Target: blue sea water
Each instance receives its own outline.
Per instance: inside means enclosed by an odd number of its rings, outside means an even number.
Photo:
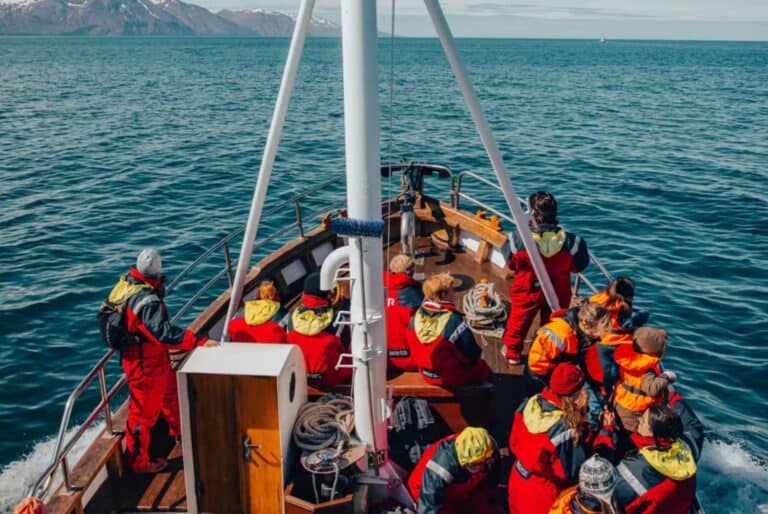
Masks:
[[[459,40],[459,45],[519,193],[546,188],[557,194],[563,223],[587,239],[592,249],[614,273],[628,274],[638,280],[638,303],[652,312],[652,322],[668,328],[672,341],[666,365],[680,374],[679,385],[709,429],[699,480],[700,495],[710,512],[768,513],[768,436],[766,399],[768,348],[768,44],[700,42],[525,40]],[[245,220],[288,44],[287,39],[141,38],[0,38],[0,415],[0,510],[8,509],[47,462],[66,396],[104,351],[95,326],[94,310],[143,245],[160,247],[169,276]],[[437,40],[429,39],[396,40],[391,70],[389,40],[381,41],[382,159],[407,157],[490,174],[488,162]],[[330,202],[343,192],[343,113],[339,40],[309,40],[275,168],[269,205],[337,176],[337,187],[314,192],[313,201]],[[224,264],[221,257],[168,299],[172,312],[199,285]],[[293,221],[292,209],[265,219],[263,234]],[[503,206],[487,188],[479,188],[476,195]],[[92,406],[99,397],[95,388],[82,398]],[[447,184],[431,183],[435,193],[447,192]],[[394,102],[389,104],[390,70]],[[78,408],[79,421],[88,409]]]

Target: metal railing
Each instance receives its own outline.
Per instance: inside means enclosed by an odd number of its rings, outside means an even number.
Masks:
[[[64,487],[70,492],[76,490],[71,481],[68,458],[69,454],[87,430],[102,413],[104,417],[107,433],[114,434],[110,402],[127,383],[126,375],[122,375],[112,387],[108,389],[105,368],[117,351],[113,349],[106,352],[73,390],[66,401],[50,463],[27,491],[27,495],[43,499],[48,495],[57,472],[61,470]],[[232,231],[204,252],[179,273],[167,287],[166,292],[170,293],[186,280],[195,269],[212,258],[218,250],[223,249],[226,265],[191,296],[171,319],[171,323],[175,324],[194,307],[201,298],[226,276],[231,280],[231,270],[238,263],[231,261],[229,254],[230,243],[244,233],[244,226]],[[275,232],[257,242],[254,248],[254,252],[277,240],[281,237],[296,229],[300,238],[304,238],[306,222],[325,215],[330,211],[340,209],[343,205],[332,205],[304,214],[301,201],[313,193],[340,182],[336,177],[318,185],[311,190],[303,192],[270,209],[263,214],[264,218],[280,213],[288,212],[285,207],[290,206],[295,214],[295,221],[283,226]],[[100,401],[68,440],[65,440],[75,405],[86,389],[98,377],[100,392]]]
[[[497,184],[486,178],[472,171],[467,170],[459,173],[452,182],[450,194],[452,199],[452,204],[456,209],[460,208],[460,200],[464,199],[470,202],[484,210],[497,216],[501,219],[514,224],[514,220],[509,216],[490,205],[472,196],[462,192],[462,184],[465,177],[469,177],[502,193],[501,187]],[[601,261],[595,256],[591,250],[588,249],[590,260],[599,270],[605,278],[609,281],[613,278]],[[582,272],[577,275],[579,280],[585,283],[593,293],[599,292],[595,286]],[[527,200],[517,197],[525,214],[530,215]]]

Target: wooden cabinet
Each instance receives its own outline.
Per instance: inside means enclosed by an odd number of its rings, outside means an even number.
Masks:
[[[307,399],[306,377],[303,358],[297,346],[284,344],[228,343],[215,348],[197,348],[178,372],[187,505],[190,513],[243,514],[280,514],[284,512],[284,491],[290,471],[291,433],[298,409]]]

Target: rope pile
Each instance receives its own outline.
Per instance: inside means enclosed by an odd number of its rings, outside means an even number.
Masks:
[[[470,328],[474,331],[486,334],[490,332],[494,335],[501,336],[504,330],[504,323],[507,318],[508,313],[507,306],[495,290],[493,283],[484,282],[480,282],[467,292],[463,299],[463,311]]]
[[[295,444],[304,451],[310,452],[327,448],[334,446],[345,445],[350,442],[350,435],[354,427],[353,403],[350,397],[338,395],[325,395],[316,402],[306,403],[299,411],[293,432],[293,439]]]

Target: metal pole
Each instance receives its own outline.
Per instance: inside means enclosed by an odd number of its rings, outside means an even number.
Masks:
[[[552,310],[561,308],[550,279],[519,204],[508,172],[502,160],[498,146],[491,132],[490,127],[478,100],[463,63],[455,47],[454,40],[438,0],[424,0],[431,19],[441,41],[445,53],[448,59],[492,165],[506,201],[514,219],[516,228],[521,236],[546,299]]]
[[[380,180],[379,116],[376,2],[371,0],[341,0],[346,170],[348,214],[351,219],[369,221],[382,219]],[[383,247],[381,238],[360,237],[362,259],[349,259],[351,288],[352,353],[357,367],[353,384],[355,412],[359,414],[373,412],[372,418],[367,415],[356,416],[356,430],[359,438],[378,451],[387,449],[386,416],[386,340],[383,318],[384,306],[383,277]],[[370,348],[365,350],[366,331]]]
[[[304,43],[313,11],[315,0],[302,0],[295,26],[283,75],[261,163],[258,179],[254,192],[240,254],[234,283],[230,291],[230,301],[222,333],[222,341],[229,341],[228,325],[239,308],[245,278],[247,274],[258,229],[263,206],[270,180],[271,174],[298,68]]]
[[[104,403],[104,413],[106,428],[107,432],[111,435],[113,434],[113,426],[111,413],[109,405],[109,399],[106,380],[105,371],[103,367],[99,369],[98,374],[101,392],[102,400]]]
[[[225,263],[227,272],[229,286],[231,289],[233,285],[232,266],[231,259],[229,250],[229,246],[228,242],[225,242],[223,247],[225,259]]]

